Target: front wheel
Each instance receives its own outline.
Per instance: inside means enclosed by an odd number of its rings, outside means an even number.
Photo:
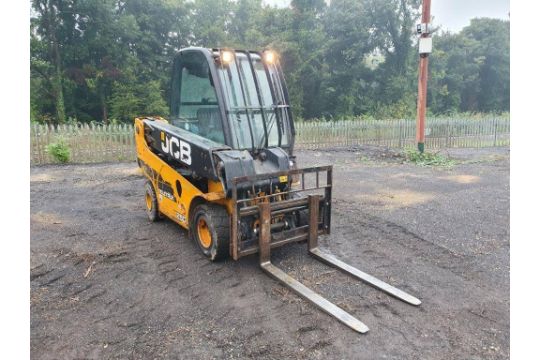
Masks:
[[[198,245],[204,255],[212,261],[215,261],[227,258],[229,254],[229,215],[224,207],[217,204],[198,204],[194,209],[191,217],[190,230],[193,239]]]

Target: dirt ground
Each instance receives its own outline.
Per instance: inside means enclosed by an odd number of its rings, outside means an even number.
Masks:
[[[461,163],[450,168],[433,168],[404,164],[390,152],[363,148],[347,151],[299,151],[299,165],[334,164],[333,234],[321,238],[321,245],[345,261],[422,299],[421,307],[409,306],[308,257],[304,244],[289,245],[273,251],[273,262],[370,326],[370,333],[359,335],[298,297],[259,270],[256,256],[216,263],[207,261],[181,228],[170,221],[150,224],[144,211],[143,180],[134,163],[33,167],[31,173],[31,354],[33,359],[74,358],[172,358],[195,359],[227,358],[296,359],[508,359],[509,351],[509,149],[455,150],[449,153]]]

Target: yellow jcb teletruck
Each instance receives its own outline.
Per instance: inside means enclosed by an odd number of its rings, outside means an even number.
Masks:
[[[318,247],[318,235],[330,234],[332,195],[332,166],[324,166],[299,169],[293,154],[295,134],[288,93],[276,53],[269,50],[260,52],[219,48],[212,49],[191,47],[179,51],[173,62],[170,117],[166,120],[158,117],[135,118],[135,132],[138,163],[147,179],[145,192],[146,210],[151,221],[155,221],[165,216],[187,230],[202,252],[213,262],[231,256],[235,261],[244,256],[259,253],[261,269],[321,309],[356,331],[363,333],[368,331],[368,327],[360,321],[271,264],[271,250],[289,243],[306,241],[309,252],[313,257],[345,272],[409,304],[420,305],[418,299],[341,261]]]

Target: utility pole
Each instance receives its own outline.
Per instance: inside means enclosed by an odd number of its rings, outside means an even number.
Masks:
[[[420,62],[419,63],[418,90],[417,113],[416,139],[418,150],[422,153],[424,152],[425,134],[425,122],[426,114],[427,92],[428,64],[428,57],[431,52],[432,44],[432,40],[430,34],[430,12],[431,0],[423,0],[422,5],[422,17],[421,24],[417,25],[417,33],[420,34],[419,45]]]

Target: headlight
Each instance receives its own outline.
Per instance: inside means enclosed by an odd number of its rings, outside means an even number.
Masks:
[[[233,61],[234,57],[234,55],[231,51],[225,50],[226,51],[222,51],[221,55],[221,59],[224,64],[227,64]]]
[[[269,50],[265,50],[263,56],[265,62],[270,64],[274,63],[276,59],[276,55],[273,51]]]

